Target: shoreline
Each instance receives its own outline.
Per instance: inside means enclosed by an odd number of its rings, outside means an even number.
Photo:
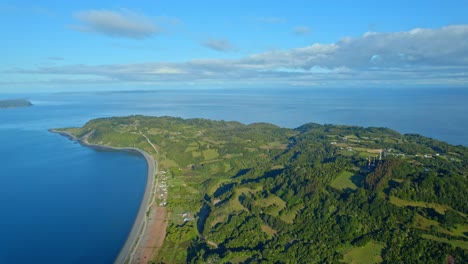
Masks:
[[[118,147],[114,147],[96,144],[89,143],[86,139],[78,138],[68,132],[55,130],[50,128],[49,132],[58,134],[66,137],[71,140],[79,143],[83,146],[103,151],[121,151],[141,155],[146,160],[147,166],[147,177],[144,195],[140,204],[138,212],[131,229],[124,244],[121,248],[114,262],[119,264],[124,262],[128,259],[132,247],[136,242],[145,219],[145,215],[150,201],[151,192],[157,169],[153,157],[146,152],[140,149],[128,147],[124,148]]]

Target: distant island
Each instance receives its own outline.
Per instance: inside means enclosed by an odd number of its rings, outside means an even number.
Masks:
[[[10,108],[27,107],[34,105],[28,100],[24,99],[11,99],[9,100],[0,100],[0,109]]]
[[[468,187],[468,148],[449,144],[414,134],[403,135],[387,128],[369,128],[309,123],[294,129],[283,128],[267,123],[244,124],[233,122],[167,117],[130,116],[98,119],[89,122],[81,128],[59,129],[53,132],[64,133],[87,144],[120,148],[137,148],[151,155],[155,161],[153,183],[145,193],[145,218],[138,218],[128,242],[119,256],[118,262],[183,263],[452,263],[466,263],[468,259],[468,206],[466,198]]]

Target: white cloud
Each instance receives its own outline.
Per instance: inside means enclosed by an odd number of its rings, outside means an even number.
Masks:
[[[224,60],[220,59],[195,60],[184,62],[157,62],[133,64],[118,64],[91,66],[87,65],[76,65],[45,67],[40,67],[33,69],[12,69],[7,73],[51,76],[55,75],[70,76],[93,76],[109,82],[150,83],[166,82],[171,83],[183,82],[206,83],[211,82],[248,83],[254,85],[297,85],[318,84],[326,86],[348,86],[353,85],[370,86],[376,83],[392,86],[429,85],[449,85],[468,86],[468,80],[468,25],[457,25],[434,29],[418,29],[405,32],[383,33],[367,33],[355,38],[344,38],[336,43],[324,44],[318,43],[305,47],[288,50],[272,51],[253,55],[239,59]],[[211,44],[221,50],[231,47],[229,43],[211,41]]]
[[[75,18],[81,23],[77,25],[73,25],[69,26],[71,29],[84,32],[89,32],[101,34],[112,37],[120,37],[138,39],[152,36],[160,32],[160,30],[147,16],[125,9],[117,11],[105,10],[91,10],[79,12],[75,14]]]
[[[302,68],[309,68],[316,66],[333,68],[342,66],[355,69],[363,69],[375,66],[371,58],[379,58],[380,67],[389,68],[428,66],[468,66],[468,25],[456,25],[435,29],[419,29],[406,32],[384,33],[366,33],[362,37],[352,38],[344,38],[336,43],[328,44],[316,44],[306,47],[283,51],[277,51],[254,55],[247,59],[252,63],[259,62],[271,64],[287,64],[291,66]]]
[[[235,49],[231,43],[227,40],[223,39],[208,39],[201,44],[206,47],[214,50],[223,52],[232,51]]]

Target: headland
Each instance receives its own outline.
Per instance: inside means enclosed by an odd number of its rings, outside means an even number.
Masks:
[[[0,109],[12,108],[27,107],[33,106],[33,105],[29,100],[23,99],[10,99],[8,100],[0,100]]]

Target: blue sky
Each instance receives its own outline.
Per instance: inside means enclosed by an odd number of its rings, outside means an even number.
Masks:
[[[315,87],[468,87],[468,1],[286,1],[119,1],[1,1],[0,6],[0,29],[3,34],[0,52],[0,92],[35,91],[124,90],[139,89],[184,88]]]

